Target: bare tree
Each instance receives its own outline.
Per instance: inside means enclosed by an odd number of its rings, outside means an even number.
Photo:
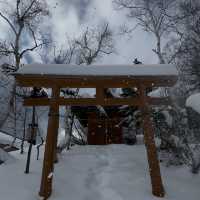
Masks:
[[[180,6],[178,12],[180,20],[177,26],[175,32],[183,37],[180,43],[180,50],[176,57],[176,61],[180,69],[181,73],[179,83],[178,94],[183,103],[182,106],[184,108],[186,99],[189,95],[195,92],[200,90],[200,69],[199,65],[200,61],[200,2],[197,0],[185,0],[180,2]],[[188,108],[187,113],[191,113],[187,117],[187,123],[181,123],[183,116],[180,115],[184,114],[177,109],[175,110],[176,114],[175,117],[180,117],[175,124],[174,133],[178,134],[182,130],[183,134],[179,134],[179,137],[182,142],[180,147],[179,155],[184,155],[184,158],[181,160],[190,166],[191,166],[193,173],[198,173],[200,166],[199,153],[199,149],[194,146],[190,145],[192,135],[197,143],[197,147],[199,144],[199,138],[194,136],[193,132],[195,132],[194,127],[188,125],[195,120],[196,113],[190,112]],[[195,123],[197,127],[198,123]]]
[[[15,0],[15,6],[14,10],[9,11],[9,4],[5,4],[7,5],[4,12],[0,11],[0,16],[7,24],[13,36],[10,40],[6,39],[5,41],[0,41],[0,55],[2,55],[6,56],[10,55],[14,56],[15,61],[14,65],[7,65],[5,68],[6,71],[17,71],[19,68],[22,57],[27,53],[41,47],[44,43],[45,42],[38,38],[37,29],[38,31],[39,24],[41,21],[43,16],[45,16],[49,15],[45,1],[37,0]],[[30,38],[32,41],[33,45],[29,47],[23,47],[23,38],[24,34],[28,34]]]
[[[70,40],[68,37],[67,49],[64,49],[64,47],[62,47],[58,50],[57,51],[55,46],[54,49],[54,58],[53,62],[57,64],[69,64],[75,62],[76,50],[77,45],[76,44],[74,40]]]
[[[199,90],[200,86],[200,69],[199,65],[200,61],[200,2],[196,0],[189,1],[187,0],[185,2],[181,4],[180,11],[180,12],[185,13],[187,13],[187,18],[186,18],[182,21],[180,31],[183,36],[183,39],[181,43],[181,50],[182,50],[178,56],[178,61],[181,63],[183,71],[187,71],[185,73],[190,75],[191,84],[194,85],[194,89],[198,88]]]
[[[58,50],[59,49],[54,48],[54,58],[53,62],[59,64],[63,64],[63,63],[67,64],[74,63],[79,64],[77,65],[84,64],[89,65],[93,63],[102,56],[106,54],[107,55],[112,54],[114,51],[114,44],[112,36],[112,32],[109,27],[108,23],[103,23],[105,24],[101,25],[96,28],[88,28],[83,32],[79,38],[71,40],[68,37],[67,47],[66,49],[62,47]]]
[[[172,13],[166,13],[167,16],[176,22],[173,28],[173,32],[176,37],[171,37],[167,45],[165,46],[166,60],[172,60],[179,68],[179,82],[173,90],[173,95],[176,99],[179,105],[184,106],[186,98],[195,90],[199,90],[200,82],[200,67],[199,69],[200,56],[199,51],[200,53],[200,32],[199,28],[200,24],[200,2],[197,0],[185,0],[179,2],[179,5],[177,9],[176,14]]]
[[[114,52],[114,48],[112,36],[112,33],[107,22],[101,26],[95,29],[87,29],[80,38],[76,40],[76,44],[78,45],[78,58],[77,56],[78,62],[80,64],[84,63],[87,65],[89,65],[93,63],[99,58],[103,55],[107,54],[108,55],[113,53]]]
[[[0,3],[4,3],[3,8],[0,12],[0,18],[6,22],[8,26],[9,30],[9,34],[11,34],[10,38],[6,38],[5,40],[0,40],[0,56],[8,56],[14,60],[14,62],[2,65],[3,70],[8,73],[16,71],[20,68],[21,61],[25,54],[35,50],[48,42],[44,39],[41,39],[39,35],[39,25],[43,17],[49,15],[47,8],[46,2],[39,0],[15,0],[13,7],[13,2],[5,1]],[[19,98],[17,99],[17,95],[18,97],[25,91],[16,90],[16,86],[13,80],[8,84],[12,85],[11,95],[9,105],[11,105],[9,111],[8,109],[9,116],[14,122],[14,133],[15,137],[14,141],[15,141],[17,132],[16,128],[17,124],[17,104],[19,104]],[[27,45],[24,45],[24,38],[27,38],[29,42]],[[20,113],[23,113],[22,109]],[[5,116],[8,118],[8,115]]]
[[[118,0],[113,0],[114,4],[118,10],[124,9],[128,11],[128,15],[127,13],[128,18],[131,18],[136,19],[137,24],[136,25],[136,26],[140,26],[145,31],[152,34],[155,37],[156,41],[156,46],[153,50],[153,51],[158,57],[160,63],[165,63],[163,48],[164,44],[164,40],[163,38],[168,35],[171,31],[174,21],[165,13],[172,12],[176,6],[176,1],[172,0]]]

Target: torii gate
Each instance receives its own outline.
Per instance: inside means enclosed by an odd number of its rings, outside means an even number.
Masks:
[[[51,88],[52,90],[51,98],[24,98],[24,106],[50,106],[49,112],[48,127],[47,132],[41,183],[39,195],[45,199],[45,200],[49,198],[52,192],[52,183],[54,167],[54,162],[56,154],[56,150],[59,122],[59,106],[64,105],[70,105],[91,106],[100,105],[104,106],[121,105],[130,105],[137,106],[143,111],[143,121],[144,137],[147,153],[153,195],[160,197],[164,197],[164,188],[162,182],[154,138],[154,130],[151,122],[149,105],[165,105],[170,103],[170,98],[154,98],[147,96],[146,89],[154,87],[171,87],[176,83],[178,74],[175,66],[171,65],[106,65],[93,65],[87,66],[47,64],[34,64],[23,66],[18,72],[14,74],[18,85],[22,87],[40,87]],[[96,88],[96,98],[65,98],[60,96],[60,88]],[[104,95],[104,88],[138,88],[138,97],[122,98],[106,98]]]

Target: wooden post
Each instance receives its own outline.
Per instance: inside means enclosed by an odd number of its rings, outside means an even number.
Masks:
[[[58,161],[57,147],[58,137],[59,121],[59,109],[58,107],[58,111],[57,115],[58,115],[55,120],[58,122],[55,122],[57,126],[55,129],[56,130],[55,135],[54,150],[54,163],[58,163],[59,159]]]
[[[105,101],[104,100],[104,88],[102,87],[98,87],[100,86],[96,87],[96,99],[98,103]]]
[[[35,119],[35,114],[36,110],[34,105],[33,108],[32,113],[32,117],[31,132],[30,140],[29,143],[30,141],[28,152],[26,165],[25,174],[28,174],[30,169],[31,155],[33,143],[33,139],[36,138],[36,134]]]
[[[146,101],[146,95],[145,88],[143,87],[141,87],[140,95],[141,99],[141,102],[143,102],[142,114],[143,116],[143,122],[144,136],[145,144],[147,152],[148,163],[149,165],[149,170],[151,179],[152,189],[152,194],[158,197],[164,197],[165,194],[163,185],[161,177],[159,162],[158,160],[156,147],[154,137],[154,131],[151,119],[150,113],[147,102]]]
[[[54,120],[56,121],[54,122],[56,127],[55,128],[55,135],[54,150],[54,163],[57,163],[58,162],[57,149],[58,136],[59,122],[59,106],[57,101],[57,108],[56,108],[57,110],[54,114],[56,115]],[[57,98],[61,97],[60,96],[60,88],[56,88],[54,89],[54,93],[53,95]]]
[[[58,93],[59,89],[57,88],[53,88],[52,91],[52,102],[50,106],[49,117],[48,123],[48,127],[46,139],[45,149],[43,165],[42,176],[40,189],[39,194],[40,196],[44,197],[44,200],[48,199],[50,196],[52,192],[52,183],[54,167],[55,153],[56,139],[58,130],[59,122],[59,114],[58,116],[59,110],[59,106],[55,100],[58,96],[59,92]]]

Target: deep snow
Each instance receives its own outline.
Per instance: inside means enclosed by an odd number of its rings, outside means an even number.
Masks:
[[[70,151],[62,153],[60,157],[59,162],[55,167],[53,190],[53,194],[50,200],[135,200],[155,200],[160,199],[152,196],[145,149],[143,144],[134,146],[120,145],[98,146],[74,146]],[[39,190],[42,162],[42,159],[36,162],[36,156],[32,155],[31,168],[31,172],[28,176],[24,174],[25,162],[26,154],[20,156],[19,152],[15,152],[11,155],[16,158],[6,164],[0,165],[0,200],[12,200],[16,199],[25,200],[35,200],[40,198],[37,195]],[[162,200],[198,200],[200,196],[200,192],[199,188],[200,184],[200,175],[194,175],[185,167],[168,167],[162,166],[161,169],[163,177],[163,180],[166,191],[166,197]],[[34,148],[33,154],[36,153]]]

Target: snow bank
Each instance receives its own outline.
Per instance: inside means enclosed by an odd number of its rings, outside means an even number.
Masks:
[[[186,102],[186,106],[191,108],[200,114],[200,93],[197,93],[192,95],[188,98],[187,98]]]
[[[11,162],[13,160],[12,156],[10,156],[7,152],[0,148],[0,161],[2,161],[7,164]]]
[[[154,197],[151,193],[151,188],[145,149],[144,145],[126,146],[128,145],[109,145],[107,146],[76,146],[72,148],[72,150],[62,153],[59,158],[59,163],[55,165],[53,188],[53,192],[52,197],[48,200],[63,200],[67,199],[72,200],[133,200],[153,200],[160,199]],[[26,175],[24,174],[24,170],[26,159],[26,154],[22,155],[16,152],[11,153],[17,158],[14,163],[3,165],[0,166],[0,192],[2,200],[10,200],[14,199],[27,200],[34,200],[39,199],[37,195],[39,190],[40,182],[41,178],[42,160],[37,161],[35,147],[33,147],[33,154],[31,158],[31,165],[30,174]],[[166,197],[161,200],[199,200],[200,192],[199,188],[200,182],[200,176],[192,174],[189,169],[183,166],[179,167],[173,167],[167,168],[161,165],[161,170],[166,193]]]

